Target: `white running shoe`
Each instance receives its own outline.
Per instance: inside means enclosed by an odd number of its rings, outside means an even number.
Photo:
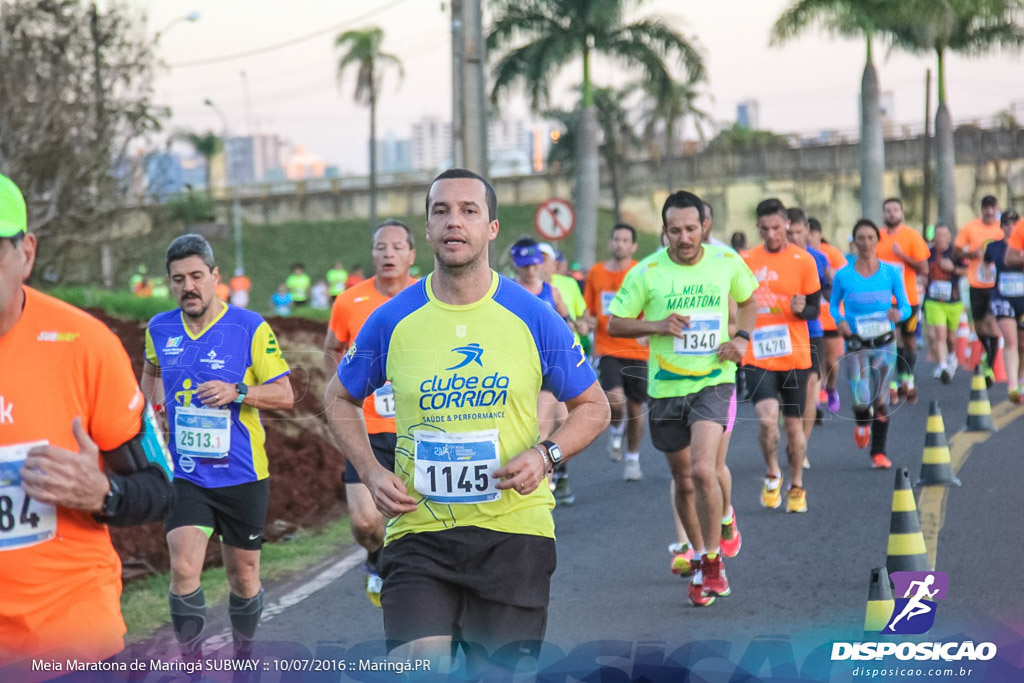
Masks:
[[[623,433],[619,433],[609,432],[609,459],[615,462],[622,460],[623,454]]]
[[[624,464],[623,477],[625,481],[639,481],[643,479],[643,476],[638,459],[627,459]]]

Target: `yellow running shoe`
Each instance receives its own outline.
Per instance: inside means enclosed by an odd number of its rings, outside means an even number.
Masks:
[[[760,500],[762,507],[773,509],[778,509],[781,505],[781,481],[779,477],[769,476],[765,478],[761,494]]]
[[[795,486],[791,486],[788,491],[787,498],[786,513],[802,513],[807,512],[806,491],[803,487]]]

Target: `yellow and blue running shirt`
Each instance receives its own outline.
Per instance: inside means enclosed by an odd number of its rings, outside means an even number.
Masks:
[[[387,381],[392,381],[396,407],[397,441],[395,471],[418,502],[416,511],[398,516],[388,522],[386,543],[408,534],[471,526],[497,531],[554,538],[553,495],[544,483],[527,496],[512,490],[496,491],[492,472],[538,442],[537,400],[540,390],[550,390],[560,402],[576,398],[597,380],[568,327],[549,305],[511,280],[492,273],[492,286],[482,299],[470,305],[450,305],[436,299],[431,292],[432,275],[413,285],[376,310],[366,322],[338,368],[338,378],[352,397],[362,400]]]
[[[742,258],[731,249],[705,244],[703,256],[697,264],[685,266],[673,262],[667,251],[662,249],[641,261],[629,271],[609,308],[611,315],[622,318],[638,318],[642,313],[646,320],[661,321],[673,313],[690,317],[690,326],[681,338],[665,335],[650,335],[648,393],[653,398],[677,397],[696,393],[706,387],[735,381],[736,364],[730,361],[720,362],[715,353],[719,345],[728,341],[729,297],[738,302],[746,302],[758,287],[758,282]]]
[[[185,325],[182,312],[178,309],[156,315],[149,321],[145,342],[146,360],[160,369],[170,430],[169,446],[175,462],[175,476],[205,488],[225,487],[261,480],[269,476],[264,431],[257,407],[233,403],[216,410],[206,410],[196,395],[200,384],[212,380],[258,385],[272,382],[290,373],[273,331],[259,314],[227,304],[221,314],[195,337]],[[229,445],[226,453],[216,445],[222,442]]]

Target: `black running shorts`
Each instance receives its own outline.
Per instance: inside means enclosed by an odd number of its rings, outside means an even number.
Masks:
[[[383,580],[381,598],[388,651],[408,642],[430,636],[452,636],[456,642],[483,647],[491,654],[510,643],[526,641],[525,648],[536,656],[546,629],[551,578],[556,566],[555,540],[540,536],[505,533],[474,527],[458,527],[436,532],[410,533],[386,545],[380,554],[380,574]]]
[[[232,486],[215,488],[204,488],[176,477],[173,482],[175,498],[165,522],[166,532],[180,527],[189,526],[212,528],[225,545],[248,550],[260,550],[262,543],[262,538],[269,502],[269,479]]]
[[[750,398],[755,405],[762,401],[772,399],[779,400],[782,414],[787,417],[802,417],[804,408],[806,404],[806,389],[811,369],[794,369],[786,371],[769,371],[749,364],[746,368],[746,379],[748,383]]]
[[[726,383],[703,388],[696,393],[678,397],[656,398],[651,400],[649,415],[649,427],[653,445],[659,450],[666,453],[679,452],[691,444],[691,426],[698,421],[709,421],[722,426],[723,430],[728,426],[730,419],[730,406],[735,390],[734,383]]]
[[[994,287],[988,288],[980,288],[970,287],[970,303],[972,316],[972,320],[976,323],[986,317],[990,312],[990,300]]]
[[[397,441],[395,433],[369,434],[370,446],[379,463],[389,471],[394,472],[395,456],[395,450]],[[358,484],[362,483],[357,470],[350,462],[346,461],[345,470],[342,481],[347,484]]]
[[[625,359],[606,355],[599,359],[598,373],[600,386],[606,391],[618,388],[622,388],[627,399],[635,403],[646,404],[648,400],[647,390],[648,372],[647,362],[639,360]]]

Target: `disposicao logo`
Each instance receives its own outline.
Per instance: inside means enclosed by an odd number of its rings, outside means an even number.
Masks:
[[[926,632],[933,626],[937,607],[936,600],[945,600],[949,582],[947,575],[942,572],[899,571],[891,573],[891,577],[894,587],[895,605],[888,624],[880,633],[887,634],[921,634]]]
[[[945,600],[949,584],[948,576],[944,572],[930,571],[896,571],[889,575],[894,587],[894,605],[884,628],[879,631],[881,635],[913,635],[926,633],[934,624],[937,608],[937,600]],[[993,659],[997,653],[997,646],[991,642],[953,641],[949,642],[833,642],[831,660],[878,660],[888,656],[894,656],[900,660],[936,661],[979,660],[983,661]]]

